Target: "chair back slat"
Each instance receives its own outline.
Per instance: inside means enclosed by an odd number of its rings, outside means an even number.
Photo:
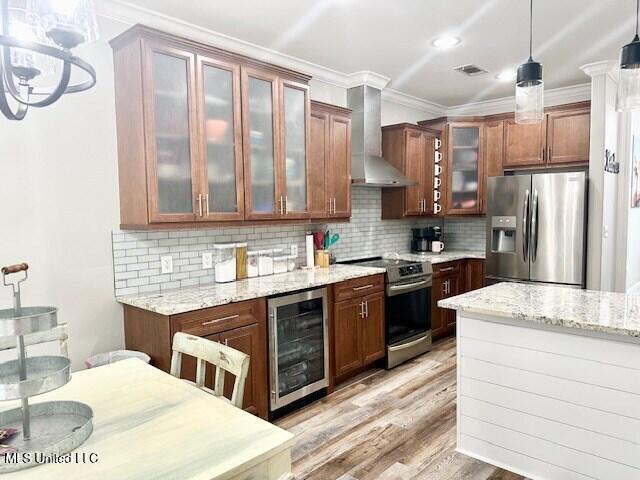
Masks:
[[[52,329],[45,331],[32,333],[24,336],[24,347],[58,341],[59,343],[60,352],[62,356],[68,357],[68,328],[67,324],[60,324]],[[16,341],[15,337],[0,337],[0,351],[16,348]]]
[[[242,408],[244,389],[250,361],[249,356],[228,346],[204,338],[198,337],[181,332],[177,332],[173,339],[173,351],[170,374],[179,378],[182,359],[182,353],[197,358],[196,386],[204,389],[206,362],[216,366],[216,371],[213,391],[216,396],[223,396],[226,371],[235,376],[235,381],[231,401],[237,407]]]

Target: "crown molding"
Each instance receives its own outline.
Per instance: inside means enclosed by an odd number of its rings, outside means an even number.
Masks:
[[[515,96],[501,98],[448,107],[447,112],[447,116],[478,115],[487,115],[510,112],[514,110]],[[545,106],[551,106],[589,100],[591,96],[591,85],[588,83],[578,85],[553,89],[545,90],[544,94]]]
[[[614,60],[606,60],[604,61],[594,62],[581,66],[580,69],[587,75],[592,78],[601,75],[605,75],[609,76],[612,80],[617,81],[618,79],[619,66],[619,62]]]
[[[101,17],[108,19],[130,26],[140,23],[173,34],[186,37],[240,54],[278,65],[310,75],[314,78],[328,84],[344,88],[351,86],[348,74],[325,67],[242,40],[148,9],[119,0],[103,0],[96,3],[97,14]],[[387,77],[370,72],[358,72],[357,74],[368,73],[372,82],[379,82]]]
[[[373,87],[382,90],[387,86],[391,79],[387,77],[371,71],[360,71],[345,75],[345,88],[351,88],[356,86],[365,85]]]
[[[430,118],[434,118],[447,115],[448,110],[446,106],[417,97],[392,89],[388,88],[382,91],[382,98],[387,101],[425,112]]]

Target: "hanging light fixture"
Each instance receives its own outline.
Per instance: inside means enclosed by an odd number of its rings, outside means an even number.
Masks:
[[[530,24],[529,47],[529,56],[528,61],[518,67],[515,92],[516,103],[515,114],[515,121],[520,124],[539,123],[543,121],[544,108],[542,70],[542,65],[532,59],[532,36],[533,0],[530,0]]]
[[[64,94],[83,91],[95,86],[96,74],[91,65],[71,53],[71,49],[83,43],[98,39],[97,22],[92,0],[0,0],[0,94],[0,111],[9,120],[23,120],[29,107],[43,107],[53,104]],[[84,72],[85,79],[77,83],[71,83],[71,76],[74,68]]]
[[[636,0],[636,24],[635,35],[631,43],[627,44],[621,49],[620,60],[620,67],[618,83],[617,102],[617,111],[628,111],[640,109],[640,39],[638,33],[638,20],[640,16],[640,0]]]

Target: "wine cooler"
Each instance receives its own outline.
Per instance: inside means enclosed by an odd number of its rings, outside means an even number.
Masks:
[[[269,358],[271,395],[270,396],[270,408],[272,412],[280,408],[328,386],[329,370],[328,347],[328,323],[327,290],[324,288],[268,299],[269,323]]]

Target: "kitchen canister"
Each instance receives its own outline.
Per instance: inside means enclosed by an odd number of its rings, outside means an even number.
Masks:
[[[248,278],[253,278],[259,276],[259,251],[248,251],[247,256],[247,274]]]
[[[236,243],[227,243],[225,244],[213,244],[213,253],[215,280],[218,283],[222,283],[231,282],[236,280]]]
[[[269,249],[267,250],[262,250],[258,252],[258,267],[260,276],[270,275],[274,273],[273,270],[273,251]]]

